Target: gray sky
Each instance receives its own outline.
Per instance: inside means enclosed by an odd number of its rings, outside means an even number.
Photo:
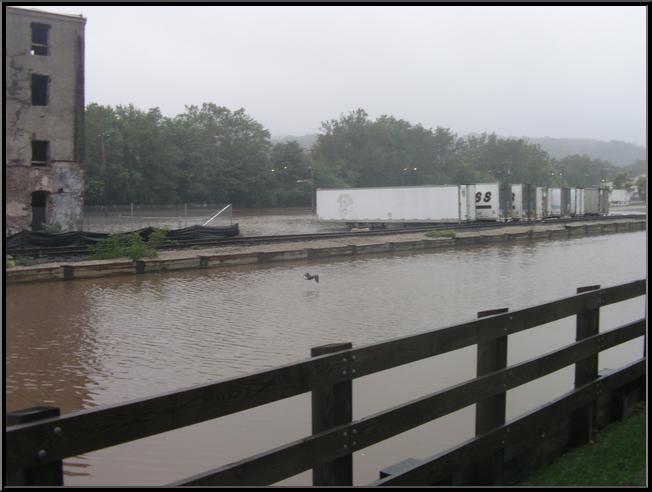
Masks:
[[[429,127],[443,126],[463,135],[472,132],[493,132],[505,136],[585,138],[621,140],[646,145],[646,12],[644,6],[465,6],[375,6],[371,7],[309,6],[136,6],[37,6],[49,12],[81,14],[86,18],[86,101],[115,106],[132,103],[143,110],[158,106],[166,117],[183,112],[186,105],[210,102],[235,110],[242,107],[275,136],[317,133],[322,123],[360,107],[373,118],[387,114]]]

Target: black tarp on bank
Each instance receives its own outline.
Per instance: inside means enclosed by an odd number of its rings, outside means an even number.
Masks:
[[[5,237],[5,249],[13,249],[47,247],[85,246],[94,244],[108,237],[109,233],[96,233],[84,231],[78,231],[63,233],[52,233],[24,231]],[[206,227],[197,225],[185,228],[167,231],[165,239],[180,242],[204,239],[216,239],[240,235],[238,223],[230,226],[218,227]],[[146,241],[156,229],[151,227],[141,229],[120,234],[138,233]]]

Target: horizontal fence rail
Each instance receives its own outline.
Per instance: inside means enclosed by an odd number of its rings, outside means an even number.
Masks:
[[[582,358],[612,347],[643,335],[645,331],[645,320],[641,320],[568,346],[560,350],[448,388],[351,423],[274,450],[257,455],[254,459],[243,460],[174,484],[179,485],[243,485],[255,480],[254,484],[272,483],[309,469],[316,459],[326,460],[341,457],[349,452],[343,445],[349,441],[343,436],[356,436],[356,443],[352,451],[357,451],[465,407],[478,401],[524,384],[563,368]],[[291,461],[280,470],[275,467],[287,460]]]
[[[601,307],[646,294],[646,280],[639,280],[622,285],[593,290],[524,309],[492,315],[444,328],[359,347],[346,349],[259,372],[116,405],[82,411],[23,424],[7,426],[5,432],[5,469],[8,474],[45,465],[62,459],[217,418],[304,393],[342,384],[363,376],[509,335],[560,319],[597,310]],[[645,334],[646,322],[642,319],[613,330],[584,338],[571,345],[528,361],[501,369],[354,422],[347,422],[269,451],[179,481],[170,485],[257,485],[270,484],[309,469],[329,464],[354,452],[484,399],[489,398],[592,356],[602,351]]]
[[[450,473],[450,468],[462,462],[479,460],[498,450],[522,440],[537,441],[546,437],[540,430],[546,423],[557,416],[569,413],[594,399],[602,393],[613,390],[645,374],[645,361],[641,360],[630,364],[621,369],[574,390],[546,405],[509,422],[504,425],[478,437],[473,438],[447,451],[436,455],[397,474],[373,483],[378,486],[401,486],[434,483],[446,478]]]

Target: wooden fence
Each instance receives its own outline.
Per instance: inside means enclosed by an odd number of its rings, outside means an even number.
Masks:
[[[8,414],[5,432],[5,469],[7,484],[57,485],[63,483],[62,459],[228,415],[311,391],[312,397],[313,435],[168,485],[269,485],[312,468],[314,485],[352,485],[353,476],[352,453],[476,403],[476,438],[428,460],[411,462],[401,473],[394,473],[378,481],[375,485],[458,483],[501,484],[515,480],[508,463],[535,462],[545,449],[558,451],[566,445],[590,441],[598,414],[599,401],[628,385],[640,385],[645,377],[645,353],[640,360],[607,374],[598,374],[597,353],[646,334],[645,318],[609,331],[599,333],[599,307],[647,294],[645,279],[607,288],[596,286],[581,288],[573,296],[511,312],[504,309],[479,313],[478,319],[440,329],[355,348],[346,343],[314,348],[309,359],[243,376],[116,405],[81,411],[60,416],[58,408],[38,407]],[[352,421],[352,380],[371,374],[472,345],[478,345],[476,378],[358,420]],[[570,316],[577,316],[577,341],[559,350],[507,367],[508,335]],[[570,365],[575,365],[575,390],[511,422],[505,422],[505,392]],[[548,443],[543,450],[536,443]]]

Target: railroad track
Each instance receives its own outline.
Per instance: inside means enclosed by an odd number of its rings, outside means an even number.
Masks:
[[[164,245],[159,248],[169,250],[197,247],[242,246],[298,241],[305,241],[349,237],[360,237],[425,232],[436,229],[468,230],[487,229],[499,227],[521,226],[535,224],[557,224],[583,221],[629,219],[646,217],[638,213],[629,215],[607,216],[586,216],[579,218],[547,219],[534,221],[494,222],[454,223],[434,224],[416,227],[407,227],[399,229],[384,229],[365,231],[345,231],[303,234],[239,237],[212,239],[189,240],[169,245]],[[6,249],[5,254],[15,256],[53,257],[65,257],[84,256],[90,254],[90,246],[66,246],[64,247],[42,247],[17,249]]]

